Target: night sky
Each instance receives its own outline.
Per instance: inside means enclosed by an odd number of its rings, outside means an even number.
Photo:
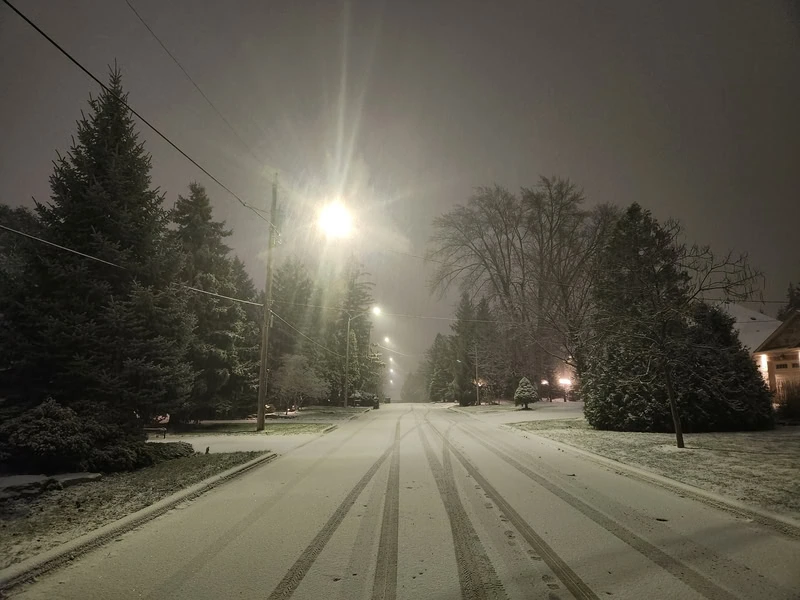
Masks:
[[[659,217],[682,220],[691,240],[745,252],[767,276],[766,299],[783,299],[788,281],[800,278],[797,241],[800,176],[800,31],[784,0],[596,1],[293,1],[130,0],[237,132],[232,134],[122,0],[16,0],[17,6],[96,74],[104,76],[116,58],[132,105],[245,200],[266,208],[273,171],[280,172],[282,197],[293,203],[340,195],[358,209],[359,239],[337,253],[354,253],[374,276],[376,298],[387,312],[447,317],[454,300],[431,298],[425,285],[429,271],[421,260],[398,253],[423,254],[433,217],[467,198],[474,186],[498,183],[513,189],[535,184],[539,174],[567,176],[583,188],[589,203],[643,204]],[[78,115],[97,86],[7,8],[0,4],[0,132],[0,201],[13,205],[47,199],[52,159],[68,148]],[[246,262],[258,284],[262,284],[266,227],[166,144],[141,127],[154,163],[153,178],[171,204],[193,179],[206,185],[219,217],[235,230],[229,244]],[[375,326],[405,354],[423,353],[437,331],[447,331],[448,322],[384,316]]]

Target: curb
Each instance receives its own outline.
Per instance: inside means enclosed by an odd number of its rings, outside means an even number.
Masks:
[[[279,456],[274,453],[268,453],[241,464],[175,493],[136,512],[94,530],[50,550],[0,570],[0,594],[31,579],[51,571],[89,551],[106,543],[115,537],[130,531],[167,512],[182,502],[196,498],[209,490],[254,468],[270,462]]]
[[[534,437],[552,444],[565,451],[571,451],[591,461],[618,471],[623,471],[624,476],[655,485],[735,515],[776,530],[790,537],[800,538],[800,520],[743,503],[731,498],[690,485],[658,474],[643,468],[617,461],[578,447],[542,436],[530,431],[525,431],[508,424],[503,424],[499,427],[511,430],[520,435]]]
[[[336,429],[337,429],[337,425],[333,424],[325,428],[321,433],[321,435],[327,434],[328,433]]]

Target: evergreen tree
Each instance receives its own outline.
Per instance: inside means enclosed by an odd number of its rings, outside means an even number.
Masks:
[[[25,277],[4,295],[0,336],[0,392],[5,431],[0,447],[14,436],[15,423],[31,423],[24,415],[50,398],[76,414],[92,456],[76,457],[74,467],[85,466],[87,459],[97,470],[135,467],[144,437],[142,427],[150,415],[182,402],[189,390],[189,373],[182,353],[191,334],[192,319],[185,306],[185,295],[171,284],[179,274],[180,254],[168,238],[168,213],[162,207],[162,195],[150,185],[150,158],[138,138],[133,120],[125,105],[120,73],[115,70],[110,74],[109,90],[90,100],[90,112],[79,120],[77,136],[67,156],[59,156],[50,180],[52,195],[49,203],[36,205],[41,237],[108,262],[98,262],[48,246],[27,246],[22,253]]]
[[[189,299],[188,307],[196,321],[195,335],[189,354],[195,374],[190,396],[173,413],[177,420],[210,418],[230,414],[232,404],[228,387],[233,373],[239,371],[239,359],[237,348],[247,316],[241,304],[206,294],[194,293]],[[210,200],[201,184],[191,183],[188,197],[179,196],[172,213],[172,218],[176,226],[173,234],[177,245],[182,249],[184,258],[181,273],[182,280],[188,285],[211,293],[232,296],[237,292],[229,256],[230,248],[224,244],[224,238],[230,235],[223,222],[214,221]]]
[[[428,400],[424,374],[419,371],[411,371],[407,376],[401,389],[401,398],[403,402],[412,402],[417,403],[424,402]]]
[[[475,314],[475,308],[468,294],[462,293],[459,303],[456,308],[455,316],[456,320],[451,327],[453,334],[451,341],[455,363],[453,367],[452,392],[461,405],[473,405],[476,401],[475,360],[477,349],[477,344]]]
[[[453,380],[452,367],[455,361],[452,357],[451,344],[449,339],[442,334],[437,334],[434,342],[427,352],[424,370],[428,397],[433,402],[443,402],[450,399],[448,389],[449,383]]]
[[[763,383],[755,369],[743,364],[741,346],[732,330],[733,323],[706,309],[695,300],[711,290],[732,293],[752,280],[752,274],[744,262],[714,258],[706,248],[688,248],[677,242],[679,228],[674,223],[663,226],[638,205],[634,203],[619,221],[600,257],[600,270],[594,292],[596,307],[593,322],[596,341],[588,356],[581,384],[587,420],[596,428],[642,431],[675,431],[678,447],[683,447],[683,428],[695,431],[771,427],[770,411],[766,410]],[[728,382],[718,380],[718,373],[728,374]],[[717,382],[712,387],[703,382]]]
[[[475,336],[477,349],[478,369],[478,376],[482,383],[482,392],[491,397],[499,397],[511,392],[509,383],[513,380],[510,370],[511,358],[508,348],[509,334],[501,332],[487,299],[482,297],[475,310]]]
[[[538,400],[538,394],[528,378],[526,377],[522,377],[514,394],[515,405],[521,405],[524,410],[529,410],[529,404]]]
[[[244,417],[252,413],[257,404],[258,381],[260,365],[261,333],[261,325],[263,317],[263,307],[241,304],[239,306],[244,312],[244,318],[238,325],[236,345],[237,363],[231,372],[227,387],[227,398],[230,405],[230,417]],[[235,297],[254,302],[263,301],[263,297],[256,293],[255,285],[246,270],[244,264],[238,257],[234,256],[231,266],[232,283]]]
[[[29,247],[37,242],[0,228],[0,295],[7,291],[9,286],[13,285],[13,280],[22,276],[24,272],[26,254],[30,253]],[[0,224],[24,233],[38,235],[40,227],[36,215],[24,207],[12,208],[0,203]]]
[[[282,356],[290,354],[306,354],[307,340],[298,335],[296,329],[308,334],[309,330],[311,295],[313,291],[313,283],[304,264],[298,258],[291,258],[284,263],[276,270],[273,281],[273,310],[292,326],[277,319],[273,322],[270,334],[270,356],[279,363]]]
[[[779,310],[777,318],[782,321],[786,320],[793,312],[800,310],[800,284],[796,285],[791,284],[790,282],[787,293],[787,304]]]

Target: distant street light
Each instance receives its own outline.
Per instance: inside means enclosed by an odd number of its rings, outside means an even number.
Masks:
[[[378,306],[374,306],[371,310],[373,314],[377,316],[381,314],[381,308]]]
[[[343,204],[337,202],[324,206],[321,210],[318,219],[318,225],[327,236],[333,238],[344,238],[349,236],[352,230],[352,218],[348,210]]]
[[[393,357],[389,357],[389,362],[394,362],[394,361]]]
[[[559,384],[563,386],[567,387],[571,386],[572,382],[569,378],[560,378],[559,380]]]
[[[394,370],[390,368],[389,371],[390,373],[394,373]]]
[[[542,380],[541,381],[541,385],[545,385],[545,386],[549,385],[549,384],[548,380],[544,379]]]
[[[390,343],[390,339],[387,335],[387,337],[384,337],[384,342],[386,343]]]
[[[389,383],[393,385],[393,380],[390,380]]]

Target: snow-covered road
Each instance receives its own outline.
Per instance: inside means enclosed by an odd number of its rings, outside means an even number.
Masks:
[[[779,599],[800,598],[800,534],[766,527],[655,485],[618,473],[533,436],[527,437],[499,427],[491,418],[469,416],[440,406],[391,404],[368,413],[203,496],[99,548],[20,591],[20,599],[178,598],[183,599],[262,598],[334,599],[565,598],[693,599],[766,598]]]

